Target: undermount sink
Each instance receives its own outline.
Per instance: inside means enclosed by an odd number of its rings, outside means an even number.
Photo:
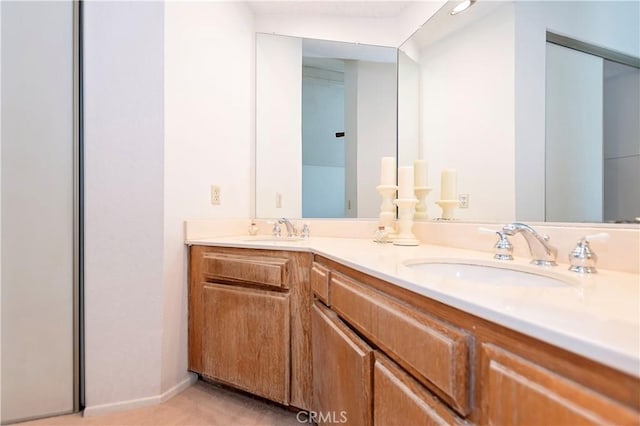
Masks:
[[[526,287],[565,287],[572,284],[570,280],[552,272],[544,270],[538,271],[528,267],[524,270],[520,270],[485,264],[468,262],[448,261],[419,260],[405,262],[405,266],[419,274],[423,274],[431,279],[441,278],[463,283],[491,285],[495,286]]]
[[[265,236],[257,236],[253,237],[247,237],[242,241],[251,242],[290,242],[301,241],[305,238],[296,236],[294,237],[285,237]]]

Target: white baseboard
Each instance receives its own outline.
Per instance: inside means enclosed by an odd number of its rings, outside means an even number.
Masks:
[[[196,382],[198,378],[197,374],[189,372],[188,377],[160,395],[160,402],[165,402],[189,387]]]
[[[185,379],[161,394],[154,396],[106,404],[84,407],[83,416],[87,417],[128,410],[159,404],[168,400],[183,391],[197,381],[197,375],[193,373],[188,373],[188,375]]]

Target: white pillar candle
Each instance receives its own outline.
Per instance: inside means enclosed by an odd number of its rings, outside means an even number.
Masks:
[[[427,164],[425,160],[420,159],[414,161],[414,185],[417,187],[427,187]]]
[[[381,185],[391,186],[396,184],[396,175],[395,171],[396,165],[396,161],[394,157],[382,157],[381,162]]]
[[[398,168],[398,187],[399,185],[398,198],[401,199],[415,199],[414,188],[414,171],[412,166],[404,166]]]
[[[441,200],[457,200],[457,171],[454,169],[444,169],[441,174]]]

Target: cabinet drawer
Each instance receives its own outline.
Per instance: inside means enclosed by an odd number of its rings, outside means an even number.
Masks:
[[[329,282],[330,272],[327,268],[320,264],[314,263],[312,268],[310,277],[311,281],[311,286],[314,293],[321,301],[328,305],[329,305]]]
[[[470,411],[470,337],[468,333],[363,286],[349,278],[332,272],[330,285],[332,309],[377,345],[388,355],[452,405],[457,411],[466,416]]]
[[[482,371],[480,379],[483,391],[482,410],[486,417],[482,422],[491,425],[513,424],[594,425],[606,424],[627,425],[640,424],[640,414],[584,386],[492,344],[483,344],[481,348],[482,356]]]
[[[376,351],[375,355],[373,392],[374,396],[373,410],[374,426],[441,425],[462,425],[466,423],[415,380],[385,356]]]
[[[206,280],[233,282],[241,282],[281,288],[287,288],[289,279],[289,259],[285,258],[271,257],[251,255],[247,256],[231,254],[213,253],[203,253],[203,275]]]

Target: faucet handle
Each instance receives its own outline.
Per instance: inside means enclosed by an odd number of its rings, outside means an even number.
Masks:
[[[306,223],[304,223],[301,232],[301,237],[304,239],[308,239],[310,235],[310,229],[308,224]]]
[[[570,264],[569,270],[574,272],[590,274],[598,272],[595,266],[597,262],[597,256],[590,246],[590,240],[603,240],[608,238],[610,234],[604,233],[600,233],[583,237],[578,241],[576,246],[568,256]]]
[[[513,246],[509,240],[507,235],[501,231],[496,231],[488,228],[480,227],[477,229],[482,233],[489,233],[498,235],[498,240],[494,246],[495,251],[494,254],[494,258],[498,260],[513,260]]]
[[[281,229],[279,221],[268,221],[269,224],[273,224],[272,235],[275,237],[281,237]]]

